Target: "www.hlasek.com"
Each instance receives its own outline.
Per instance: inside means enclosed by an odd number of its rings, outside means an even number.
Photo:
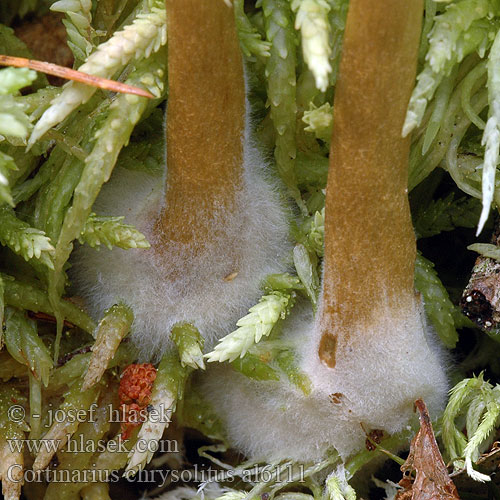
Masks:
[[[231,482],[237,480],[254,483],[272,481],[277,483],[298,482],[304,482],[304,470],[303,465],[294,466],[287,464],[280,466],[273,466],[255,467],[244,471],[228,470],[220,470],[209,468],[201,469],[195,464],[193,469],[175,470],[162,470],[158,469],[142,470],[136,473],[122,474],[115,470],[89,469],[85,470],[53,469],[40,470],[36,471],[30,470],[23,471],[22,465],[14,464],[8,468],[7,473],[8,479],[14,483],[52,482],[69,483],[116,482],[123,478],[130,482],[154,483],[161,487],[169,483],[187,483]]]
[[[64,439],[8,439],[7,442],[11,453],[22,453],[24,448],[34,455],[40,452],[51,453],[101,453],[105,452],[118,453],[129,453],[131,446],[127,447],[127,441],[123,441],[120,435],[116,440],[100,440],[84,439],[84,435],[80,434],[76,439],[71,434],[67,434]],[[134,445],[134,449],[141,453],[149,452],[150,453],[179,453],[179,447],[178,442],[174,440],[153,440],[139,439]]]

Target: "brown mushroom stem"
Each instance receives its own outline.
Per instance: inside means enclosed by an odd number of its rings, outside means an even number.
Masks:
[[[236,30],[233,9],[222,1],[194,0],[166,0],[168,37],[168,66],[169,92],[167,122],[167,166],[166,206],[157,223],[157,233],[161,233],[163,241],[177,241],[202,248],[214,229],[210,224],[226,210],[234,210],[237,192],[242,185],[243,139],[245,123],[245,90],[242,60]]]
[[[403,313],[414,305],[413,271],[416,249],[407,196],[409,141],[401,136],[407,106],[414,83],[423,9],[423,0],[351,0],[347,17],[339,79],[335,90],[334,121],[326,199],[324,279],[319,356],[327,366],[334,367],[337,355],[365,340],[371,325],[379,323],[381,311],[392,310]]]

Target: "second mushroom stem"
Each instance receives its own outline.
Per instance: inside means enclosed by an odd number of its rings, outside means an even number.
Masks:
[[[364,331],[378,321],[377,316],[384,307],[403,310],[414,302],[413,273],[416,249],[407,196],[409,140],[402,138],[401,133],[409,98],[414,84],[423,5],[422,0],[387,0],[376,2],[369,0],[351,0],[348,12],[339,77],[335,93],[334,120],[326,198],[323,300],[320,326],[322,334],[319,350],[320,359],[328,366],[335,367],[337,349],[364,341],[353,333]]]

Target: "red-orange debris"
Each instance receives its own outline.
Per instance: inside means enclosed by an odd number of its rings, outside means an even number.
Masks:
[[[121,429],[121,435],[124,440],[128,439],[134,427],[138,426],[146,420],[147,412],[147,407],[150,402],[153,384],[156,377],[157,371],[153,365],[148,362],[143,364],[132,364],[126,367],[121,376],[120,384],[118,393],[120,398],[122,418]]]

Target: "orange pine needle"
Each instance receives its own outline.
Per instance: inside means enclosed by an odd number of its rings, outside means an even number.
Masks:
[[[4,55],[0,55],[0,66],[24,67],[47,74],[82,83],[103,89],[115,92],[132,94],[153,99],[155,97],[149,92],[140,88],[100,77],[95,76],[65,67],[51,63],[23,58]]]

